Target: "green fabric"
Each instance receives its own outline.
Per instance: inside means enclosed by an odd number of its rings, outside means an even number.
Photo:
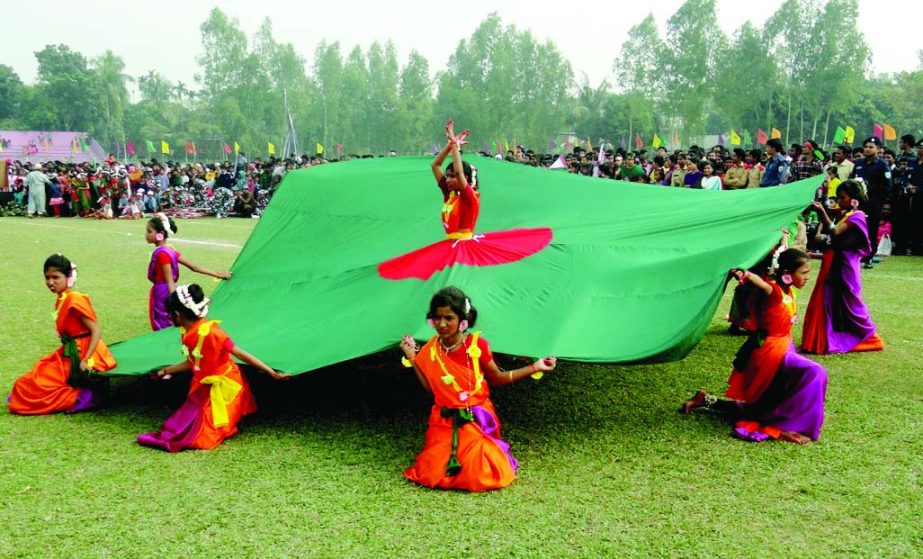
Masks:
[[[823,175],[781,187],[715,192],[595,179],[485,158],[466,158],[477,167],[482,200],[477,232],[544,226],[553,229],[553,242],[542,251],[515,263],[489,267],[452,266],[436,273],[428,280],[383,280],[376,271],[381,262],[442,239],[441,196],[430,171],[430,157],[364,159],[313,167],[288,174],[232,267],[233,279],[220,284],[213,293],[210,316],[220,320],[234,342],[280,371],[300,373],[397,346],[402,335],[409,332],[420,341],[433,336],[424,319],[432,293],[449,284],[463,288],[479,312],[477,325],[498,352],[600,362],[680,359],[698,343],[711,320],[724,289],[729,268],[753,266],[779,241],[779,232],[810,204]],[[181,360],[178,332],[171,328],[112,345],[119,366],[108,374],[138,374]]]

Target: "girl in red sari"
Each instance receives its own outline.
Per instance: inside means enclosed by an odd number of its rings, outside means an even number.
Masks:
[[[501,371],[494,361],[488,342],[477,332],[469,332],[476,322],[477,311],[462,291],[455,287],[447,287],[434,294],[427,317],[437,334],[418,350],[412,337],[407,334],[399,344],[405,356],[405,365],[413,368],[421,384],[434,398],[423,450],[417,456],[414,464],[404,472],[405,477],[426,487],[477,492],[506,487],[515,477],[518,462],[510,455],[508,443],[501,439],[500,424],[490,397],[490,386],[507,385],[543,371],[552,371],[557,363],[555,357],[547,357],[527,366],[511,371]]]
[[[710,408],[728,415],[735,421],[733,434],[744,440],[758,442],[770,439],[784,440],[798,444],[806,444],[818,439],[823,422],[827,377],[824,368],[795,352],[791,330],[797,318],[796,291],[806,284],[811,267],[809,256],[797,249],[789,249],[778,255],[778,264],[771,279],[766,280],[755,274],[739,270],[734,271],[739,281],[751,283],[761,293],[757,305],[758,328],[737,352],[725,399],[720,399],[703,391],[698,392],[679,410],[684,414],[700,408]]]
[[[89,372],[102,373],[115,367],[116,362],[101,338],[101,330],[94,310],[87,295],[72,290],[76,277],[76,266],[61,254],[49,256],[44,263],[45,284],[56,297],[54,316],[56,329],[63,344],[52,354],[37,361],[32,370],[15,380],[9,400],[9,411],[16,414],[31,415],[48,414],[61,411],[73,413],[97,407],[104,398],[105,380],[90,376]]]
[[[162,369],[155,374],[158,378],[169,378],[174,374],[191,372],[193,376],[186,401],[164,423],[160,432],[142,434],[136,440],[140,444],[172,452],[188,449],[212,449],[238,432],[237,425],[242,417],[255,412],[257,408],[246,378],[232,357],[235,357],[277,379],[289,377],[275,371],[260,360],[234,344],[224,331],[216,325],[221,321],[206,319],[209,301],[197,284],[186,286],[180,284],[167,300],[167,309],[181,335],[182,351],[186,358],[183,362]]]

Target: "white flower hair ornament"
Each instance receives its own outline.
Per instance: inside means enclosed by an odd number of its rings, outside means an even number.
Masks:
[[[164,233],[158,233],[156,237],[161,241],[169,234],[173,234],[170,224],[168,216],[163,212],[159,212],[155,215],[160,221],[164,229]]]
[[[207,316],[209,308],[210,299],[208,297],[204,297],[200,304],[195,302],[188,289],[188,285],[179,285],[176,289],[177,295],[181,304],[199,318],[203,318]]]

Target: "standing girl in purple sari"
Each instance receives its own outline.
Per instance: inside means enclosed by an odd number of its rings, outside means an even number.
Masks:
[[[232,274],[228,271],[215,272],[188,261],[172,246],[166,243],[167,238],[178,231],[174,221],[163,213],[158,213],[147,223],[145,239],[148,243],[156,246],[150,260],[148,270],[148,278],[152,285],[149,297],[149,315],[151,326],[154,331],[173,326],[173,323],[166,309],[166,302],[169,296],[175,289],[179,276],[179,263],[198,273],[221,279],[230,279]]]
[[[860,260],[872,253],[865,213],[860,210],[860,203],[866,199],[861,186],[856,180],[846,180],[837,187],[837,203],[844,215],[836,224],[831,220],[822,204],[815,201],[814,206],[821,218],[830,248],[825,251],[821,269],[806,311],[802,340],[802,348],[809,353],[825,354],[883,350],[883,340],[877,335],[875,325],[861,296]]]
[[[781,253],[771,279],[764,279],[747,271],[735,270],[735,275],[741,283],[751,283],[760,295],[755,307],[759,326],[737,352],[725,400],[701,391],[697,392],[681,409],[681,413],[689,413],[695,409],[708,408],[727,414],[735,421],[733,435],[744,440],[758,442],[772,438],[804,445],[818,439],[823,423],[827,376],[822,366],[796,353],[790,330],[797,319],[796,290],[805,285],[811,268],[809,256],[797,249],[788,249]]]

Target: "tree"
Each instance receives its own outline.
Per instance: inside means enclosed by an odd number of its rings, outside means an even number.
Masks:
[[[728,48],[718,54],[718,69],[714,94],[714,101],[719,113],[732,128],[751,130],[761,127],[767,129],[773,125],[773,100],[778,94],[775,86],[780,80],[779,68],[769,53],[768,42],[761,33],[751,22],[747,21],[736,33]],[[726,132],[723,128],[714,132]]]
[[[685,137],[699,137],[704,131],[706,109],[714,91],[716,72],[716,56],[727,46],[727,40],[717,23],[714,0],[687,0],[668,21],[666,33],[667,51],[664,56],[666,91],[670,108],[683,118],[682,130]]]
[[[102,114],[100,101],[102,94],[99,82],[88,68],[86,57],[64,45],[49,45],[35,54],[38,64],[38,85],[37,94],[46,96],[54,112],[54,122],[48,127],[60,127],[66,130],[76,130],[97,131]]]
[[[130,102],[126,84],[134,79],[124,73],[125,66],[124,61],[111,50],[107,49],[102,55],[94,60],[94,68],[99,87],[102,93],[101,103],[105,126],[103,130],[105,146],[111,145],[112,141],[122,142],[124,135],[124,111]]]
[[[9,66],[0,64],[0,121],[17,117],[20,109],[22,97],[24,93],[23,88],[23,84],[17,73]]]
[[[402,134],[403,142],[401,146],[402,151],[414,153],[426,144],[432,122],[434,108],[433,93],[433,85],[430,77],[428,60],[415,50],[410,53],[407,63],[401,71],[399,91],[399,100],[402,116]]]

